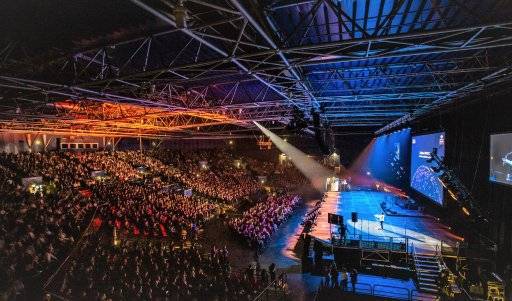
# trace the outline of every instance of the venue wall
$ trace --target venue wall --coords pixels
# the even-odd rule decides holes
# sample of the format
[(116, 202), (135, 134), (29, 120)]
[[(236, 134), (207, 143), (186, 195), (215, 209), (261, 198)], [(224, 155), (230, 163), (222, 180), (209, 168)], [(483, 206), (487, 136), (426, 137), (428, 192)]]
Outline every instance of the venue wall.
[(26, 152), (30, 150), (29, 144), (27, 143), (27, 139), (26, 135), (13, 133), (0, 133), (0, 152), (13, 153)]
[[(460, 105), (444, 112), (433, 115), (413, 123), (413, 133), (441, 131), (446, 131), (447, 141), (445, 159), (446, 164), (451, 167), (471, 191), (484, 212), (488, 212), (488, 220), (490, 221), (489, 236), (498, 243), (500, 259), (512, 261), (512, 197), (512, 187), (490, 182), (489, 177), (489, 166), (490, 134), (512, 131), (512, 119), (510, 115), (512, 111), (512, 103), (510, 99), (512, 95), (508, 95), (483, 97), (477, 101), (464, 105)], [(446, 196), (448, 207), (453, 200)]]
[(32, 134), (25, 134), (2, 132), (0, 135), (0, 152), (12, 153), (29, 152), (31, 151), (36, 152), (41, 152), (45, 150), (53, 150), (57, 149), (57, 141), (54, 136), (50, 135)]
[[(203, 149), (210, 149), (221, 148), (229, 146), (228, 139), (170, 139), (162, 141), (161, 147), (172, 149), (182, 149), (186, 150)], [(238, 145), (239, 140), (235, 139), (231, 139), (233, 140), (233, 146)], [(135, 144), (139, 143), (137, 141)]]
[[(111, 149), (113, 141), (111, 138), (95, 137), (68, 137), (51, 135), (35, 134), (26, 135), (28, 134), (8, 133), (0, 133), (0, 152), (14, 153), (27, 152), (38, 152), (59, 150), (61, 143), (98, 143), (98, 150)], [(228, 140), (222, 139), (169, 139), (162, 142), (159, 146), (171, 149), (183, 149), (187, 150), (200, 149), (211, 149), (216, 148), (229, 147)], [(140, 146), (138, 138), (115, 138), (115, 150), (138, 150)], [(159, 140), (143, 139), (142, 144), (143, 149), (150, 149), (159, 144)], [(234, 143), (233, 148), (239, 144), (239, 140), (233, 139)]]
[(108, 146), (106, 140), (101, 137), (68, 137), (45, 134), (38, 134), (34, 133), (30, 134), (26, 134), (2, 132), (0, 135), (0, 152), (12, 153), (31, 152), (35, 152), (54, 151), (60, 149), (60, 143), (73, 143), (77, 144), (92, 143), (96, 143), (99, 149), (103, 149)]

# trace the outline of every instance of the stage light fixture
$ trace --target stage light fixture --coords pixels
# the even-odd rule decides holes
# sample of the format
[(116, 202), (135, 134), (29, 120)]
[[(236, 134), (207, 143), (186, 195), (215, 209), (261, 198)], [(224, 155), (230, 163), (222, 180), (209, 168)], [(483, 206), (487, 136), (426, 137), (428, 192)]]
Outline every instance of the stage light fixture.
[(425, 161), (428, 163), (432, 163), (434, 159), (435, 156), (437, 156), (437, 150), (438, 150), (437, 148), (433, 148), (433, 152), (432, 150), (430, 158)]
[(469, 211), (466, 207), (462, 207), (462, 211), (463, 211), (465, 215), (470, 216), (470, 212)]
[(180, 0), (175, 8), (173, 12), (175, 19), (176, 27), (179, 29), (183, 29), (187, 27), (187, 20), (188, 16), (187, 15), (187, 11), (184, 5), (184, 1)]
[(432, 167), (433, 170), (441, 173), (438, 178), (445, 188), (452, 199), (456, 201), (466, 216), (472, 216), (472, 222), (488, 222), (483, 216), (482, 218), (481, 210), (470, 192), (459, 178), (456, 173), (445, 165), (442, 158), (439, 157), (437, 153), (437, 148), (434, 148), (431, 154), (431, 158), (426, 161), (430, 163), (435, 162), (438, 167)]
[(455, 192), (454, 194), (449, 188), (448, 191), (449, 194), (452, 198), (453, 199), (456, 201), (458, 200), (456, 194), (455, 196)]
[(286, 127), (287, 130), (295, 132), (299, 132), (308, 127), (309, 122), (305, 116), (305, 114), (299, 107), (295, 106), (294, 105), (292, 112), (292, 117)]

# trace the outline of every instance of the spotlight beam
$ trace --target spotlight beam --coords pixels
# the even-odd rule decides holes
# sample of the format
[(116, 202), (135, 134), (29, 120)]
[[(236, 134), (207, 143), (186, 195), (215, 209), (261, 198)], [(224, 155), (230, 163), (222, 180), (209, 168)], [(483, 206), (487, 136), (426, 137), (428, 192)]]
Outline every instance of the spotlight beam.
[(304, 153), (290, 144), (286, 142), (275, 134), (267, 129), (257, 122), (253, 121), (256, 126), (274, 143), (279, 150), (288, 156), (295, 166), (305, 177), (307, 177), (315, 189), (320, 192), (324, 192), (326, 188), (325, 185), (327, 178), (331, 176), (333, 172), (329, 170), (314, 160), (309, 157)]

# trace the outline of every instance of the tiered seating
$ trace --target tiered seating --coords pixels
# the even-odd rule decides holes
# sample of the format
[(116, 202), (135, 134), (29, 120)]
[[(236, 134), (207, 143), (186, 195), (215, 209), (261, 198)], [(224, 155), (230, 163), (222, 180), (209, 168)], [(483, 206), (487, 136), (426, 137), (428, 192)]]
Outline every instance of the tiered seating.
[[(174, 250), (174, 246), (181, 245), (184, 239), (193, 240), (205, 222), (217, 213), (218, 205), (210, 198), (196, 194), (185, 196), (182, 190), (171, 185), (176, 178), (206, 195), (229, 201), (245, 197), (260, 188), (251, 172), (234, 167), (223, 155), (200, 152), (191, 155), (191, 160), (183, 153), (172, 167), (156, 159), (136, 152), (56, 153), (40, 154), (0, 154), (0, 194), (11, 198), (2, 204), (0, 210), (0, 264), (5, 268), (0, 271), (0, 299), (41, 299), (44, 293), (43, 285), (50, 278), (52, 292), (68, 299), (152, 299), (178, 297), (186, 299), (208, 297), (232, 300), (251, 299), (275, 277), (275, 270), (266, 275), (261, 269), (240, 274), (232, 273), (227, 258), (227, 250), (213, 250), (205, 257), (193, 244), (189, 250)], [(232, 221), (232, 227), (251, 240), (261, 243), (287, 218), (298, 201), (298, 197), (283, 196), (269, 198), (245, 213), (241, 219)], [(45, 185), (52, 188), (36, 194), (30, 194), (21, 187), (21, 178), (29, 176), (42, 176)], [(112, 177), (106, 181), (96, 181), (91, 178), (91, 171), (104, 170)], [(122, 240), (120, 245), (112, 246), (112, 233), (114, 229), (116, 234), (128, 238), (137, 237), (141, 239)], [(209, 169), (202, 171), (196, 161), (204, 157), (208, 161)], [(144, 166), (150, 170), (150, 178), (137, 171), (136, 166)], [(200, 175), (189, 179), (199, 169)], [(89, 226), (88, 235), (84, 236), (84, 230)], [(132, 179), (141, 179), (141, 184)]]
[[(206, 195), (231, 202), (242, 199), (247, 199), (249, 195), (261, 189), (255, 177), (248, 174), (246, 170), (235, 167), (234, 162), (235, 158), (228, 153), (223, 151), (198, 151), (192, 152), (170, 151), (155, 152), (154, 156), (166, 163), (176, 168), (175, 177), (181, 182), (197, 191)], [(207, 167), (203, 169), (200, 165), (200, 161), (207, 161)]]

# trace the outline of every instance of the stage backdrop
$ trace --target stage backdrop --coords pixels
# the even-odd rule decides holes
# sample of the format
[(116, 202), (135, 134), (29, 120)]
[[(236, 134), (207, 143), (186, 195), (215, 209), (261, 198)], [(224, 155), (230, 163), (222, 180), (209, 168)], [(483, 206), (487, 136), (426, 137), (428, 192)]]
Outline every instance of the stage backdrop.
[(404, 129), (390, 134), (377, 137), (369, 144), (354, 164), (351, 169), (362, 175), (366, 175), (399, 188), (407, 188), (409, 183), (408, 179), (409, 173), (410, 133), (410, 129)]
[(490, 179), (491, 181), (505, 184), (512, 185), (512, 132), (507, 134), (496, 134), (490, 136)]
[(426, 135), (413, 136), (411, 142), (411, 166), (410, 183), (411, 187), (439, 205), (443, 205), (443, 187), (438, 177), (438, 174), (431, 169), (438, 166), (435, 162), (430, 163), (426, 162), (431, 158), (431, 154), (433, 148), (437, 148), (437, 154), (441, 159), (445, 156), (445, 132), (440, 132)]

